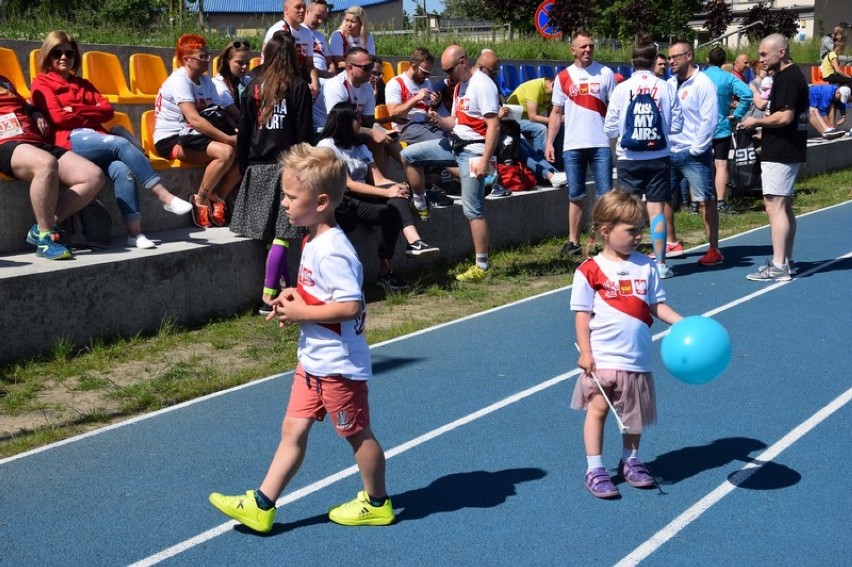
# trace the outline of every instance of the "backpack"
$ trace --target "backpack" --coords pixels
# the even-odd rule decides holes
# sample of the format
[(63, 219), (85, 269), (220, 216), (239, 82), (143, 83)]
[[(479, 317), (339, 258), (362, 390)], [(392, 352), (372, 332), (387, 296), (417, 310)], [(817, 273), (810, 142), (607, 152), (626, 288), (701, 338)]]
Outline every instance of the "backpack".
[(61, 229), (66, 232), (68, 244), (75, 248), (102, 248), (108, 246), (112, 239), (112, 221), (109, 211), (98, 199), (94, 199), (81, 210), (63, 222)]
[(624, 149), (634, 151), (656, 151), (667, 147), (667, 142), (661, 113), (650, 92), (642, 92), (632, 96), (626, 111), (625, 125), (620, 144)]
[(497, 167), (497, 171), (500, 178), (501, 185), (513, 192), (532, 190), (538, 183), (535, 173), (522, 163), (518, 162), (507, 164), (498, 161)]
[(521, 132), (520, 124), (516, 121), (512, 120), (500, 120), (500, 133), (497, 148), (495, 152), (495, 156), (498, 164), (511, 164), (519, 160)]

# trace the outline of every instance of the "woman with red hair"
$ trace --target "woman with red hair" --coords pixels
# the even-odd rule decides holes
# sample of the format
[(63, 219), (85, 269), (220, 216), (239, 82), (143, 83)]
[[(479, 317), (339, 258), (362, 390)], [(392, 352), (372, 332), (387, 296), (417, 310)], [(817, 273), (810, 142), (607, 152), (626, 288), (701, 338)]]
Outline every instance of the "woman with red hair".
[(235, 133), (226, 133), (201, 114), (204, 110), (214, 105), (222, 107), (226, 114), (223, 118), (237, 122), (239, 113), (233, 102), (224, 99), (218, 94), (211, 78), (206, 74), (212, 58), (204, 37), (186, 33), (177, 40), (176, 57), (181, 66), (173, 72), (160, 89), (156, 103), (156, 119), (153, 138), (157, 152), (163, 157), (198, 164), (207, 164), (201, 183), (196, 194), (190, 197), (194, 223), (201, 228), (227, 225), (225, 199), (238, 183), (240, 176), (235, 149), (237, 138)]

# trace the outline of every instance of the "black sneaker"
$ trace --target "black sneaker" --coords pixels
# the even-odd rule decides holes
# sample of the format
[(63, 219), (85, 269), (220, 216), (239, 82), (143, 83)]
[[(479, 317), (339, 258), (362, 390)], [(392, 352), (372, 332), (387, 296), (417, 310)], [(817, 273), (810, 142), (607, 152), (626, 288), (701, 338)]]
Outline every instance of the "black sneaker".
[(429, 203), (435, 208), (444, 208), (454, 205), (454, 200), (450, 198), (444, 190), (434, 184), (430, 189), (427, 189), (426, 196)]
[(376, 284), (388, 291), (404, 291), (409, 288), (408, 284), (397, 276), (393, 271), (391, 271), (384, 274), (379, 275)]
[(569, 241), (561, 250), (558, 254), (562, 257), (565, 258), (581, 256), (582, 254), (582, 247), (578, 244)]
[(272, 306), (268, 303), (262, 300), (261, 300), (258, 305), (257, 311), (259, 315), (267, 316), (273, 312)]
[(725, 202), (721, 202), (717, 204), (717, 209), (720, 214), (736, 215), (740, 212), (733, 208)]
[(699, 214), (699, 205), (696, 203), (691, 203), (689, 209), (689, 214), (693, 215), (698, 214)]
[(438, 255), (440, 251), (439, 247), (431, 246), (421, 239), (407, 245), (405, 251), (405, 256), (410, 257), (429, 257)]

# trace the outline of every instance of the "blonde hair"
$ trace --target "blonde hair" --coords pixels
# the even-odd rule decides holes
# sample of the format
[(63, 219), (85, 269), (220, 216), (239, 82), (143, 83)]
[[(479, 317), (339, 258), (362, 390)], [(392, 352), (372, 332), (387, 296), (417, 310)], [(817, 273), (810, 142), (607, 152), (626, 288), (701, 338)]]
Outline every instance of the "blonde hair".
[(367, 42), (369, 22), (366, 10), (360, 6), (351, 6), (344, 12), (339, 29), (342, 34), (344, 32), (343, 28), (346, 15), (350, 14), (358, 18), (361, 24), (360, 34), (359, 38), (362, 47), (366, 48)]
[(618, 223), (639, 224), (646, 224), (648, 220), (646, 208), (639, 197), (626, 191), (614, 189), (601, 196), (595, 205), (592, 216), (593, 220), (593, 230), (598, 233), (605, 227), (610, 229)]
[(77, 73), (81, 65), (81, 56), (79, 46), (75, 37), (62, 30), (55, 30), (48, 33), (41, 46), (39, 55), (38, 64), (40, 71), (44, 73), (51, 71), (50, 52), (55, 48), (66, 43), (70, 45), (75, 52), (74, 62), (71, 67), (72, 71)]
[(345, 164), (332, 149), (312, 146), (306, 143), (301, 143), (291, 147), (288, 151), (282, 153), (279, 159), (282, 171), (288, 171), (298, 179), (315, 195), (325, 194), (329, 196), (331, 210), (335, 209), (342, 201), (346, 185), (347, 175), (347, 169)]

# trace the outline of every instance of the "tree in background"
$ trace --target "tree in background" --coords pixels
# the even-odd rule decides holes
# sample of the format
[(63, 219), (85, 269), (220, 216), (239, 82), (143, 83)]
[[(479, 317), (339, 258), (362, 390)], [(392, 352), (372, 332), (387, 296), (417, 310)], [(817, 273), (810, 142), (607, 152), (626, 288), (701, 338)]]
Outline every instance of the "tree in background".
[(759, 41), (764, 37), (773, 33), (779, 33), (790, 39), (799, 31), (798, 18), (795, 13), (786, 8), (774, 10), (769, 8), (768, 4), (761, 2), (749, 9), (742, 23), (745, 26), (760, 21), (764, 22), (748, 29), (746, 33), (748, 38), (753, 42)]
[(706, 15), (706, 20), (703, 27), (707, 30), (712, 38), (718, 38), (726, 32), (733, 19), (730, 6), (723, 0), (708, 0), (704, 5), (704, 12)]
[(23, 20), (39, 19), (42, 14), (61, 15), (71, 21), (78, 21), (85, 24), (109, 24), (121, 27), (140, 28), (149, 28), (157, 22), (165, 7), (163, 0), (2, 0), (4, 16), (19, 18)]
[(570, 41), (571, 37), (576, 31), (583, 30), (593, 30), (599, 18), (599, 13), (596, 5), (589, 0), (555, 0), (554, 5), (550, 12), (550, 22), (561, 30), (564, 38)]

